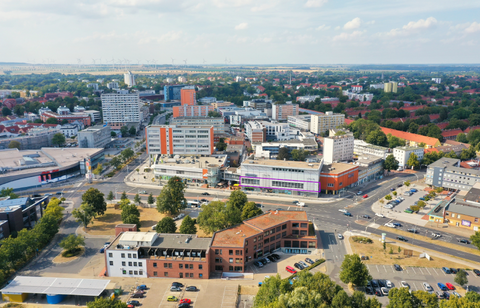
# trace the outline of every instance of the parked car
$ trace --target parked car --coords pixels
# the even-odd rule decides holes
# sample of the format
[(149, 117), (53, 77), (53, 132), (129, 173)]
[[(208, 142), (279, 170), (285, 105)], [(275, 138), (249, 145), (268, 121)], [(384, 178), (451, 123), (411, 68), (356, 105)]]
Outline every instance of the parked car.
[(396, 271), (401, 271), (402, 269), (400, 265), (396, 264), (393, 265)]
[(305, 268), (307, 268), (309, 266), (306, 262), (302, 261), (299, 261), (300, 264)]
[(289, 266), (286, 266), (286, 269), (289, 273), (294, 274), (298, 272), (293, 268)]
[(455, 290), (455, 287), (450, 283), (446, 283), (445, 286), (450, 290)]
[(132, 298), (143, 298), (144, 296), (143, 292), (138, 292), (134, 293), (131, 297)]
[(436, 294), (438, 299), (444, 299), (444, 295), (443, 292), (439, 291), (436, 291), (435, 294)]
[(358, 191), (357, 194), (358, 195), (362, 195), (363, 192), (362, 191)]
[(263, 264), (262, 263), (258, 261), (254, 261), (253, 264), (257, 267), (263, 267)]
[(381, 297), (382, 295), (382, 294), (379, 289), (375, 289), (375, 295)]
[(395, 188), (390, 188), (391, 191), (395, 191), (397, 189)]
[(368, 219), (372, 218), (370, 216), (365, 214), (365, 215), (362, 216), (362, 218)]
[(446, 274), (451, 274), (450, 268), (446, 267), (442, 267), (442, 269), (445, 273)]
[(378, 286), (377, 280), (372, 280), (371, 283), (372, 287), (377, 288)]
[(396, 227), (402, 227), (402, 224), (397, 222), (393, 223)]
[(339, 212), (346, 213), (348, 212), (344, 209), (339, 209)]
[(174, 282), (173, 281), (172, 286), (179, 287), (183, 287), (185, 286), (181, 283), (177, 282)]
[(412, 210), (408, 208), (409, 209), (405, 209), (404, 212), (407, 213), (412, 214), (413, 212), (413, 210)]
[(144, 190), (142, 190), (137, 193), (141, 194), (146, 194), (148, 193)]
[(102, 253), (104, 253), (105, 249), (106, 248), (102, 247), (99, 252)]
[(368, 198), (368, 194), (366, 194), (362, 197), (364, 198)]
[(348, 212), (345, 212), (344, 215), (350, 217), (352, 217), (352, 214)]
[(385, 280), (381, 279), (378, 280), (379, 287), (386, 287), (386, 285)]
[(393, 284), (390, 280), (386, 280), (386, 286), (389, 288), (393, 288), (394, 285)]
[(195, 286), (188, 286), (184, 289), (186, 290), (184, 291), (195, 292), (200, 290)]
[(277, 254), (273, 253), (275, 254), (271, 254), (276, 260), (280, 260), (281, 257)]
[(261, 261), (265, 264), (271, 263), (271, 261), (269, 259), (265, 258), (261, 259)]
[(209, 196), (207, 195), (211, 195), (207, 192), (203, 192), (202, 195)]
[(438, 284), (437, 282), (437, 286), (438, 286), (440, 290), (445, 291), (449, 290), (448, 289), (445, 284), (439, 282)]
[(344, 238), (342, 234), (338, 234), (338, 239), (343, 239)]
[(448, 300), (450, 299), (450, 294), (447, 292), (443, 292), (444, 298)]
[(441, 234), (437, 233), (432, 233), (432, 237), (435, 238), (440, 238), (441, 236)]
[(410, 191), (415, 193), (415, 192), (419, 191), (417, 189), (413, 188), (411, 188)]
[(137, 288), (135, 289), (140, 290), (147, 290), (147, 286), (144, 284), (137, 286)]
[(476, 269), (473, 269), (473, 272), (478, 276), (480, 276), (480, 270)]
[(457, 269), (453, 268), (450, 268), (451, 273), (453, 274), (457, 274), (458, 270), (457, 272)]
[(409, 284), (405, 281), (401, 281), (401, 286), (406, 288), (410, 288)]
[(373, 288), (371, 287), (366, 287), (366, 294), (373, 295)]
[(190, 308), (191, 307), (189, 303), (180, 303), (178, 306), (178, 308)]
[(168, 296), (167, 299), (167, 301), (171, 302), (176, 301), (178, 301), (178, 298), (174, 296)]
[(310, 264), (313, 264), (315, 262), (309, 258), (306, 258), (305, 261)]
[(127, 305), (140, 306), (140, 302), (136, 300), (130, 300), (132, 301), (127, 301), (126, 303)]
[(173, 286), (170, 288), (171, 293), (172, 292), (180, 292), (182, 291), (181, 287)]
[(383, 288), (382, 286), (381, 291), (384, 296), (388, 296), (389, 290), (388, 288), (384, 287)]
[(294, 263), (294, 267), (300, 270), (304, 269), (302, 267), (299, 263), (298, 263)]
[(399, 183), (397, 186), (398, 188), (403, 186), (403, 183)]
[(453, 295), (459, 298), (461, 298), (461, 296), (458, 292), (454, 291), (453, 290), (452, 295)]
[(384, 208), (388, 209), (392, 209), (394, 206), (391, 204), (387, 204), (383, 206), (385, 207)]
[(386, 217), (384, 215), (379, 213), (375, 213), (375, 216), (382, 218)]
[(192, 301), (190, 300), (192, 299), (184, 298), (180, 300), (180, 304), (184, 303), (191, 304)]
[(276, 259), (271, 256), (267, 256), (266, 258), (270, 261), (272, 262), (276, 262)]
[(385, 226), (392, 228), (396, 228), (396, 226), (392, 223), (386, 223)]
[(427, 291), (433, 291), (433, 289), (427, 282), (423, 282), (422, 284), (424, 289)]
[(396, 236), (396, 239), (402, 241), (407, 242), (408, 240), (402, 236), (398, 236), (397, 238)]

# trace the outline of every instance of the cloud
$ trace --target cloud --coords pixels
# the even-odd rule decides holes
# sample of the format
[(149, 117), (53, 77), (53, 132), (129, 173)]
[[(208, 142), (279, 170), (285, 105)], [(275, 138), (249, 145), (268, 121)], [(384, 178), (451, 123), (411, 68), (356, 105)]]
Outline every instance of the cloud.
[(236, 25), (234, 29), (237, 30), (243, 30), (248, 28), (248, 23), (241, 23), (237, 25), (237, 27)]
[(214, 5), (220, 8), (229, 7), (240, 7), (248, 5), (253, 1), (251, 0), (214, 0), (212, 1)]
[(333, 37), (333, 41), (338, 41), (351, 40), (362, 36), (364, 32), (362, 31), (358, 31), (358, 30), (351, 33), (343, 32), (340, 34)]
[(170, 31), (158, 36), (149, 36), (151, 37), (146, 36), (142, 37), (138, 42), (138, 44), (143, 44), (160, 43), (171, 42), (176, 41), (182, 38), (184, 38), (184, 33), (181, 31)]
[(473, 33), (478, 32), (480, 31), (480, 23), (474, 22), (470, 24), (465, 30), (465, 32), (469, 33)]
[(330, 29), (332, 27), (328, 26), (327, 27), (324, 23), (324, 25), (322, 25), (316, 28), (317, 31), (321, 31)]
[(393, 29), (386, 34), (389, 36), (394, 36), (392, 37), (401, 36), (406, 36), (419, 32), (419, 31), (428, 29), (434, 27), (438, 24), (437, 20), (433, 17), (430, 17), (426, 19), (421, 19), (417, 21), (416, 22), (412, 21), (400, 28)]
[(361, 26), (361, 22), (362, 23), (360, 18), (357, 17), (352, 20), (346, 23), (343, 28), (346, 30), (351, 30), (359, 28)]
[(370, 21), (366, 22), (367, 25), (371, 25), (375, 24), (375, 20)]
[(308, 0), (305, 4), (304, 6), (307, 7), (320, 7), (322, 6), (328, 2), (328, 0)]

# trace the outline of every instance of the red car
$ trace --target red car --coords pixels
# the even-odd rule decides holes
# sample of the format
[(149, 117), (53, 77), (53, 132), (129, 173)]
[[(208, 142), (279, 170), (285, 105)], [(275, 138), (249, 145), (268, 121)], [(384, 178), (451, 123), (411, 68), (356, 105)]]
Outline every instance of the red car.
[(368, 194), (366, 194), (362, 197), (364, 198), (368, 198)]
[(294, 274), (298, 272), (293, 268), (290, 266), (286, 266), (286, 269), (289, 273)]
[(455, 290), (455, 288), (451, 283), (447, 283), (445, 284), (448, 289), (451, 290)]
[(181, 299), (179, 303), (180, 304), (184, 303), (191, 304), (191, 300), (186, 298), (182, 299)]

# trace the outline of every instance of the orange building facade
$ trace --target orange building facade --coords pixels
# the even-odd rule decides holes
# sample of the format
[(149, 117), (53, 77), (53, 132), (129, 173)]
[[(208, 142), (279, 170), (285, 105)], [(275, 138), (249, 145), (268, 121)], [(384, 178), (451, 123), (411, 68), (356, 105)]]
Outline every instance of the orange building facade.
[(194, 87), (185, 87), (181, 89), (181, 105), (189, 105), (191, 106), (196, 105), (196, 92)]
[(321, 172), (320, 176), (321, 188), (322, 193), (329, 194), (338, 194), (339, 191), (355, 185), (358, 180), (358, 166), (349, 164), (341, 163), (334, 163), (330, 165), (324, 165)]
[(182, 106), (174, 106), (173, 109), (173, 118), (182, 117), (207, 117), (209, 112), (214, 110), (213, 106), (207, 105), (183, 105), (183, 103), (182, 102)]

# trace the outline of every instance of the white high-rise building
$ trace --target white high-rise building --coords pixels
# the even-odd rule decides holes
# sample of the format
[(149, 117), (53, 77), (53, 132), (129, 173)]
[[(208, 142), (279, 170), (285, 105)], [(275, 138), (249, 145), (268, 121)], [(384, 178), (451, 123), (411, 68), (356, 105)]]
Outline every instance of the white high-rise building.
[(128, 72), (124, 74), (124, 83), (129, 87), (135, 86), (135, 77), (130, 71), (126, 71)]
[(354, 137), (352, 133), (349, 132), (341, 135), (335, 135), (324, 138), (323, 150), (324, 162), (326, 164), (330, 164), (334, 162), (350, 161), (353, 160), (354, 142)]
[(424, 149), (420, 147), (410, 147), (407, 146), (403, 147), (398, 147), (393, 149), (393, 155), (394, 157), (398, 162), (399, 167), (406, 167), (408, 160), (409, 159), (411, 154), (413, 153), (418, 156), (418, 160), (419, 162), (422, 158), (423, 160), (424, 153)]
[(101, 95), (103, 118), (103, 122), (108, 125), (114, 130), (119, 129), (123, 126), (134, 125), (132, 124), (138, 125), (142, 119), (141, 109), (142, 103), (140, 102), (138, 93), (132, 94), (121, 94), (107, 93)]
[(345, 114), (335, 114), (331, 111), (327, 111), (325, 114), (313, 115), (311, 116), (310, 131), (315, 134), (320, 134), (325, 132), (331, 129), (334, 129), (344, 124), (345, 120)]

